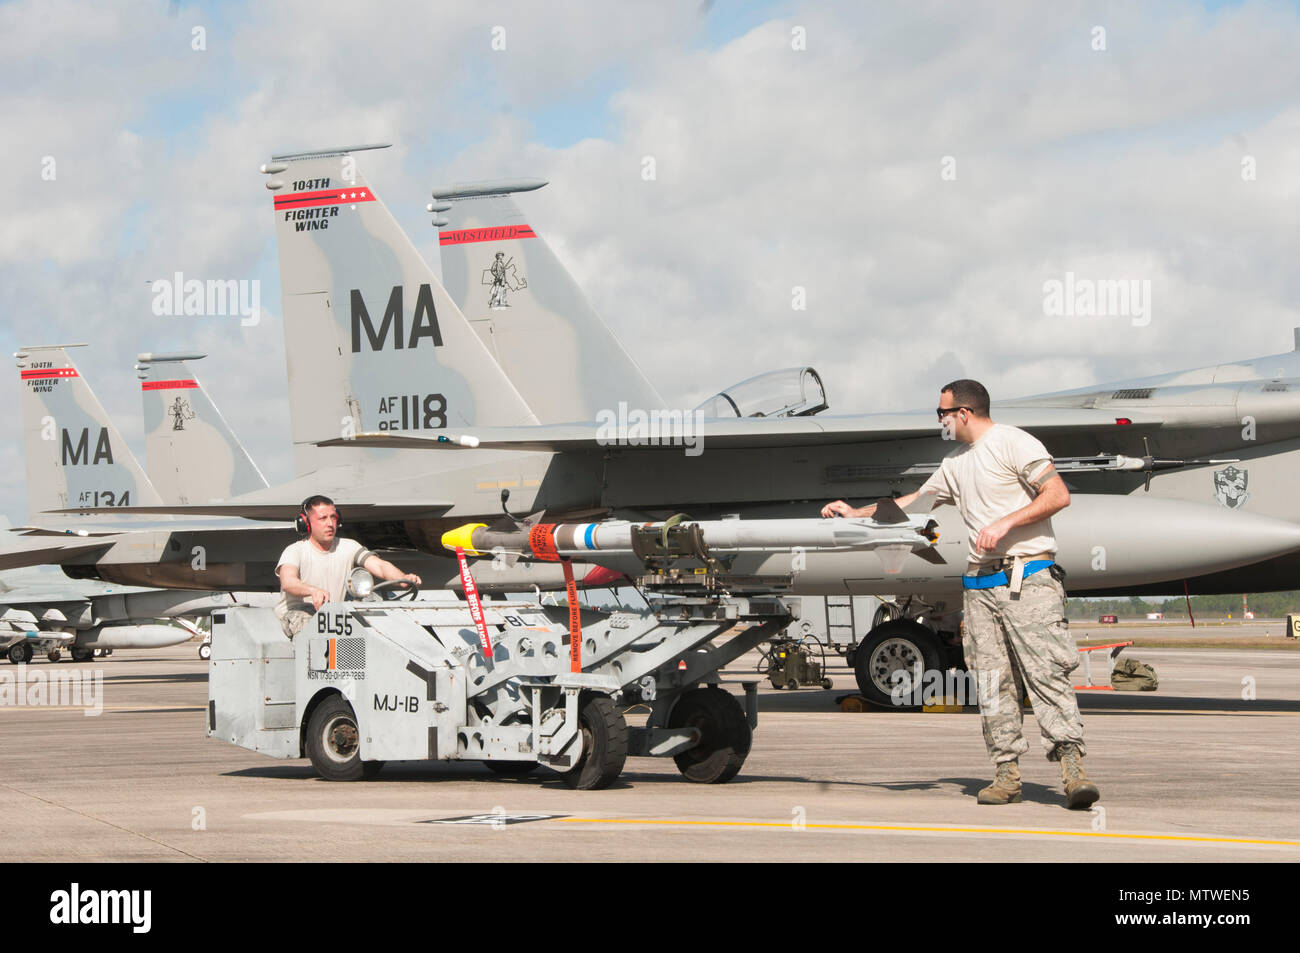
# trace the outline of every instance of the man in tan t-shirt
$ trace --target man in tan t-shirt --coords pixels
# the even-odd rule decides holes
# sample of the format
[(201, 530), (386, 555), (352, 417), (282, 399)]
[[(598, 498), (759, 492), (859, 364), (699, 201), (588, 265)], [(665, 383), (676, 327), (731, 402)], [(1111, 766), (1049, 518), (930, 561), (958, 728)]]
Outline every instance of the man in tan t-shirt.
[(404, 573), (390, 562), (382, 559), (356, 541), (336, 537), (340, 519), (333, 502), (325, 496), (313, 496), (304, 501), (299, 516), (300, 531), (307, 531), (307, 537), (287, 546), (277, 563), (276, 572), (280, 579), (283, 596), (275, 610), (288, 637), (292, 639), (324, 603), (341, 601), (346, 594), (348, 578), (354, 568), (364, 568), (377, 578), (385, 581), (408, 580), (418, 586), (422, 580), (417, 575)]
[[(997, 768), (994, 783), (978, 793), (980, 804), (1008, 804), (1022, 798), (1018, 757), (1029, 749), (1022, 732), (1021, 700), (1028, 694), (1050, 759), (1061, 761), (1068, 808), (1085, 809), (1100, 797), (1098, 789), (1087, 778), (1080, 763), (1085, 752), (1082, 724), (1069, 675), (1079, 663), (1064, 617), (1063, 571), (1053, 562), (1057, 547), (1049, 517), (1069, 505), (1069, 492), (1052, 465), (1051, 455), (1037, 438), (1015, 427), (995, 423), (989, 415), (989, 394), (977, 381), (959, 380), (943, 386), (937, 411), (945, 437), (964, 444), (946, 457), (920, 490), (896, 500), (905, 507), (924, 494), (933, 494), (934, 504), (955, 503), (968, 529), (968, 567), (964, 578), (963, 648), (967, 663), (981, 684), (980, 703), (986, 747)], [(871, 517), (876, 506), (856, 509), (840, 500), (823, 507), (822, 516)]]

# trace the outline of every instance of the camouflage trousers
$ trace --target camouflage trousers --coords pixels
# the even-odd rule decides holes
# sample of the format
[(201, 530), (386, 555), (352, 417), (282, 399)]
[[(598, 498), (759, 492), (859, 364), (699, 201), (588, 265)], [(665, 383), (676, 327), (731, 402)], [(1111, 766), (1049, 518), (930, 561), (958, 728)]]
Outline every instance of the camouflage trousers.
[(1057, 760), (1056, 745), (1063, 742), (1075, 743), (1084, 754), (1083, 728), (1070, 674), (1078, 665), (1078, 653), (1064, 618), (1064, 589), (1046, 568), (1024, 579), (1019, 597), (1013, 597), (1008, 586), (964, 591), (963, 649), (968, 667), (976, 672), (984, 737), (989, 755), (995, 763), (1015, 760), (1030, 748), (1022, 733), (1022, 700), (1028, 695), (1050, 760)]
[(313, 617), (313, 613), (292, 609), (287, 611), (281, 621), (284, 632), (291, 641), (303, 628), (309, 620)]

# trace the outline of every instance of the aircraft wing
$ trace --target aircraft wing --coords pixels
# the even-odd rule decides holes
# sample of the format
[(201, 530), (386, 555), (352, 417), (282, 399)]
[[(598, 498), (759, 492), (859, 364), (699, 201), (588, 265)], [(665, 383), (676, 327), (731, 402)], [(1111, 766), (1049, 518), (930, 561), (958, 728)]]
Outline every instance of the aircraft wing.
[(107, 550), (113, 543), (112, 539), (100, 539), (81, 537), (24, 536), (16, 539), (7, 539), (0, 541), (0, 570), (12, 569), (62, 561), (69, 557), (99, 550)]
[(19, 589), (12, 592), (0, 594), (0, 606), (25, 605), (47, 605), (59, 603), (83, 603), (91, 601), (86, 594), (77, 593), (70, 589), (52, 589), (48, 591), (36, 592), (25, 589)]
[[(671, 412), (656, 418), (633, 411), (617, 419), (611, 412), (609, 420), (556, 425), (470, 428), (458, 433), (427, 436), (392, 432), (363, 433), (351, 438), (322, 441), (317, 446), (362, 446), (396, 448), (459, 449), (474, 448), (565, 453), (614, 447), (631, 450), (654, 450), (696, 445), (717, 449), (755, 449), (812, 445), (876, 443), (938, 436), (939, 425), (931, 412), (807, 417), (710, 419), (697, 422), (689, 413)], [(1149, 433), (1161, 427), (1160, 419), (1152, 417), (1118, 417), (1104, 410), (1048, 408), (995, 408), (995, 420), (1044, 436), (1120, 429)]]

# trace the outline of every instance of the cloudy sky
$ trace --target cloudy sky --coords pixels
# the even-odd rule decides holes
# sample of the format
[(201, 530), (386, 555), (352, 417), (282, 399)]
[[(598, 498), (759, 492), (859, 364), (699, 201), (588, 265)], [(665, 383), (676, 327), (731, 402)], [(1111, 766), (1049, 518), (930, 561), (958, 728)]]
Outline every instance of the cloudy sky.
[[(436, 234), (423, 207), (434, 184), (494, 178), (543, 177), (551, 184), (519, 202), (672, 407), (689, 407), (727, 384), (765, 370), (807, 362), (823, 373), (834, 413), (932, 406), (935, 386), (960, 375), (983, 379), (997, 399), (1289, 350), (1300, 315), (1300, 11), (1295, 3), (1119, 2), (682, 3), (81, 3), (37, 0), (0, 4), (1, 154), (8, 177), (0, 223), (0, 347), (85, 341), (77, 361), (141, 458), (140, 392), (131, 365), (138, 350), (206, 350), (197, 371), (272, 483), (291, 476), (272, 206), (257, 168), (272, 152), (386, 140), (395, 148), (360, 156), (363, 172), (426, 256), (436, 257)], [(155, 317), (148, 282), (181, 271), (188, 277), (259, 280), (264, 315), (254, 328), (231, 318)], [(1069, 273), (1085, 279), (1150, 281), (1150, 318), (1045, 315), (1044, 284)], [(8, 466), (0, 474), (0, 513), (20, 521), (26, 512), (16, 374), (0, 422)]]

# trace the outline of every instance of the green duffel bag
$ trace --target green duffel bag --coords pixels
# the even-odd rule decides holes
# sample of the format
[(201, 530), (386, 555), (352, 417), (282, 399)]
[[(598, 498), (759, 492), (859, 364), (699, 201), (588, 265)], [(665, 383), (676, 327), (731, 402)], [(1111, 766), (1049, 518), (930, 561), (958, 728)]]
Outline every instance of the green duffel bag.
[(1115, 690), (1124, 691), (1155, 691), (1158, 687), (1158, 679), (1154, 670), (1151, 666), (1133, 658), (1125, 658), (1118, 661), (1112, 671), (1112, 686)]

